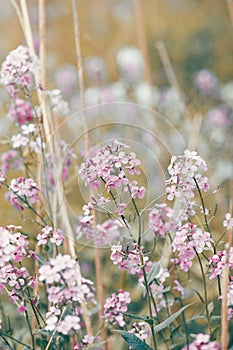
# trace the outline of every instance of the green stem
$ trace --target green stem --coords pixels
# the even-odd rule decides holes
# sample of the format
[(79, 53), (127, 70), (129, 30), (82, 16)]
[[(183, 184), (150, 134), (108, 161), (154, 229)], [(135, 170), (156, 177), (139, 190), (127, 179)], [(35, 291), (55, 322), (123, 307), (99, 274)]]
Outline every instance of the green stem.
[(148, 304), (150, 320), (151, 321), (150, 325), (152, 336), (154, 348), (156, 350), (158, 350), (156, 342), (154, 327), (154, 321), (152, 312), (152, 308), (150, 296), (150, 289), (148, 283), (147, 277), (145, 269), (143, 256), (144, 255), (140, 254), (140, 258), (141, 266), (143, 274), (144, 282), (146, 289), (147, 300)]
[[(211, 234), (211, 232), (208, 222), (206, 213), (206, 209), (203, 197), (199, 186), (197, 181), (195, 177), (193, 177), (194, 181), (198, 191), (200, 198), (203, 212), (205, 224), (207, 229), (210, 234)], [(215, 254), (216, 252), (215, 247), (213, 245), (214, 251)]]
[(25, 312), (26, 319), (28, 326), (31, 337), (32, 344), (32, 348), (35, 349), (35, 345), (34, 334), (33, 334), (31, 325), (28, 314), (27, 309)]
[(33, 349), (31, 347), (24, 343), (5, 333), (4, 332), (0, 332), (0, 336), (2, 337), (6, 337), (16, 342), (17, 343), (22, 345), (29, 349)]
[[(211, 236), (211, 231), (208, 222), (207, 218), (205, 205), (203, 196), (202, 195), (200, 188), (197, 181), (195, 177), (193, 177), (194, 181), (198, 191), (200, 198), (202, 206), (202, 208), (204, 215), (205, 224), (207, 228), (207, 229)], [(221, 295), (221, 289), (220, 276), (217, 276), (218, 285), (219, 295)], [(215, 255), (216, 253), (216, 247), (213, 243), (213, 249)]]
[[(155, 310), (158, 322), (159, 323), (161, 323), (157, 308), (157, 306), (152, 294), (150, 287), (149, 288), (149, 289), (151, 300)], [(167, 340), (165, 338), (163, 334), (163, 331), (161, 331), (161, 335), (164, 343), (167, 349), (168, 350), (169, 350), (169, 348), (167, 344)]]
[[(189, 335), (188, 328), (185, 315), (185, 312), (182, 312), (182, 318), (184, 326), (185, 332), (186, 342), (187, 350), (189, 350)], [(181, 298), (179, 298), (179, 302), (181, 307), (181, 309), (184, 305)]]
[(14, 350), (10, 343), (8, 341), (2, 334), (1, 336), (2, 338), (6, 344), (9, 348), (10, 350)]
[(132, 202), (136, 213), (138, 218), (139, 232), (138, 244), (140, 247), (141, 243), (142, 230), (141, 221), (141, 217), (137, 207), (134, 199), (132, 197)]
[(206, 312), (207, 319), (208, 321), (210, 335), (212, 331), (211, 328), (211, 324), (210, 317), (208, 309), (208, 301), (207, 288), (205, 276), (203, 266), (200, 258), (198, 253), (197, 252), (195, 248), (194, 249), (195, 251), (198, 259), (201, 271), (203, 281), (204, 291), (205, 308)]

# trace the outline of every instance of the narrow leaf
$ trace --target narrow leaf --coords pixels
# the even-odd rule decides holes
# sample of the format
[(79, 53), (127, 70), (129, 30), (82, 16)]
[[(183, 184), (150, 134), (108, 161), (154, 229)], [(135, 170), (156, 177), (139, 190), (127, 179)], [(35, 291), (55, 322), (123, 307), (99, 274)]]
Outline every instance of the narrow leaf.
[(181, 315), (184, 310), (190, 306), (194, 304), (195, 303), (190, 303), (192, 304), (189, 304), (183, 307), (179, 310), (164, 321), (156, 326), (154, 327), (154, 331), (157, 332), (158, 332), (170, 325), (172, 323), (173, 323), (176, 318), (180, 315)]
[(194, 290), (203, 304), (205, 304), (205, 302), (203, 298), (198, 290), (194, 289)]
[(147, 274), (148, 285), (149, 284), (150, 286), (153, 282), (159, 275), (161, 268), (160, 262), (155, 262), (157, 263), (154, 263)]
[(128, 331), (118, 330), (120, 331), (115, 331), (119, 333), (120, 333), (123, 338), (128, 344), (131, 347), (135, 350), (153, 350), (152, 348), (136, 336), (135, 334), (127, 332)]
[(149, 317), (147, 316), (140, 316), (128, 313), (124, 313), (124, 317), (125, 316), (131, 319), (138, 320), (148, 321), (149, 319)]

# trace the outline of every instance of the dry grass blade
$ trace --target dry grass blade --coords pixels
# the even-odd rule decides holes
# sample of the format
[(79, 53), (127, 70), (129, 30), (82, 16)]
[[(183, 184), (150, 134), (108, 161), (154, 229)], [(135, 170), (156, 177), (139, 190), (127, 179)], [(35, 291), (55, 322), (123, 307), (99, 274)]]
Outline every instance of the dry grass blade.
[[(226, 262), (225, 267), (223, 271), (222, 282), (222, 297), (221, 318), (221, 340), (222, 350), (228, 350), (229, 342), (229, 330), (228, 309), (228, 300), (229, 278), (229, 257), (230, 249), (232, 245), (232, 229), (227, 229), (226, 238), (226, 242), (225, 246), (226, 252)], [(232, 213), (232, 202), (230, 206), (231, 208), (230, 213)]]

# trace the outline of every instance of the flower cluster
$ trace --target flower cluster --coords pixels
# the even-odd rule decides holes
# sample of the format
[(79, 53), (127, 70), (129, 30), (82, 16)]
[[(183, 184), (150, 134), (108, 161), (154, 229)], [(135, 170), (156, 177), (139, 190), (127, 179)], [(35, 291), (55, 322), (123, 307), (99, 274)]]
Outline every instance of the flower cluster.
[[(11, 225), (4, 227), (0, 227), (0, 292), (5, 288), (7, 291), (9, 299), (12, 303), (16, 303), (22, 298), (21, 291), (27, 287), (34, 288), (36, 283), (35, 278), (31, 276), (28, 270), (23, 266), (16, 267), (13, 263), (21, 263), (25, 257), (35, 257), (33, 252), (28, 250), (28, 242), (27, 237), (19, 232), (17, 231), (22, 227)], [(18, 312), (22, 311), (21, 307)]]
[(138, 183), (136, 180), (130, 181), (128, 176), (140, 174), (139, 167), (141, 163), (136, 157), (136, 153), (130, 152), (129, 154), (125, 153), (125, 149), (129, 147), (116, 140), (114, 140), (106, 146), (99, 150), (96, 155), (86, 160), (86, 162), (81, 165), (80, 174), (85, 183), (85, 185), (93, 188), (97, 188), (104, 184), (108, 192), (121, 186), (123, 186), (123, 191), (129, 192), (132, 198), (144, 198), (145, 187), (138, 187)]
[(208, 169), (205, 162), (195, 151), (191, 152), (188, 150), (184, 150), (184, 155), (178, 156), (174, 156), (171, 158), (171, 162), (168, 168), (168, 171), (171, 176), (166, 182), (167, 186), (166, 190), (167, 194), (167, 199), (171, 201), (175, 198), (184, 196), (188, 200), (194, 197), (194, 191), (196, 188), (195, 179), (198, 184), (201, 190), (205, 192), (209, 190), (209, 185), (207, 177), (203, 177), (198, 171), (202, 170), (205, 171)]
[(28, 242), (27, 237), (23, 235), (19, 232), (16, 230), (22, 228), (18, 226), (9, 225), (11, 226), (1, 227), (0, 228), (0, 267), (4, 267), (3, 266), (10, 261), (17, 262), (22, 261), (22, 260), (28, 253), (27, 249), (28, 247)]
[(126, 323), (125, 324), (123, 313), (125, 313), (128, 309), (127, 304), (131, 303), (130, 293), (122, 290), (118, 290), (118, 294), (114, 293), (112, 293), (110, 297), (106, 299), (106, 301), (104, 305), (104, 316), (106, 324), (113, 325), (118, 325), (123, 328)]
[(9, 111), (7, 115), (8, 119), (21, 125), (22, 125), (33, 120), (33, 110), (31, 104), (28, 102), (18, 98), (16, 98), (12, 103), (9, 109)]
[(11, 264), (7, 264), (0, 268), (0, 291), (2, 291), (5, 287), (7, 288), (7, 292), (10, 302), (14, 304), (18, 302), (22, 297), (21, 292), (22, 291), (28, 287), (33, 288), (35, 287), (36, 283), (35, 277), (31, 276), (29, 272), (24, 266), (20, 267), (20, 268)]
[(45, 330), (53, 332), (56, 328), (56, 331), (65, 335), (66, 335), (73, 331), (77, 331), (81, 329), (81, 325), (82, 326), (80, 317), (76, 315), (67, 315), (63, 317), (65, 318), (61, 318), (61, 311), (60, 309), (53, 306), (52, 306), (46, 314), (46, 323)]
[(202, 229), (191, 223), (187, 223), (179, 228), (176, 232), (173, 240), (172, 245), (173, 252), (178, 251), (178, 258), (171, 259), (173, 263), (180, 266), (181, 270), (187, 272), (190, 268), (192, 266), (192, 262), (195, 257), (197, 253), (202, 253), (206, 249), (210, 249), (213, 242), (214, 242), (211, 237), (209, 232), (203, 232)]
[(112, 251), (110, 258), (113, 262), (114, 265), (118, 265), (119, 269), (122, 270), (127, 270), (130, 274), (134, 275), (139, 272), (141, 263), (140, 260), (141, 250), (138, 244), (136, 243), (132, 243), (131, 246), (127, 246), (124, 250), (122, 245), (118, 243), (117, 245), (113, 245), (111, 248), (111, 253)]
[(39, 67), (39, 62), (37, 57), (31, 53), (27, 47), (20, 45), (14, 50), (9, 53), (2, 65), (1, 70), (1, 83), (5, 85), (9, 93), (14, 96), (21, 90), (25, 88), (28, 89), (31, 87), (32, 83), (33, 75)]
[[(224, 268), (225, 268), (226, 264), (226, 251), (224, 250), (225, 251), (220, 251), (216, 254), (209, 258), (210, 264), (210, 273), (209, 277), (211, 280), (217, 277), (218, 276), (222, 276)], [(230, 247), (228, 259), (228, 265), (231, 270), (233, 270), (233, 247)]]
[(114, 220), (108, 219), (110, 220), (105, 221), (101, 224), (96, 224), (98, 225), (94, 226), (93, 216), (87, 216), (89, 215), (82, 217), (79, 219), (79, 223), (76, 228), (77, 238), (78, 239), (85, 235), (86, 239), (89, 240), (93, 240), (93, 238), (98, 246), (102, 246), (106, 244), (111, 244), (115, 239), (119, 238), (121, 225), (118, 220)]
[(51, 228), (53, 227), (47, 226), (42, 229), (42, 233), (37, 235), (38, 245), (47, 245), (48, 241), (48, 239), (51, 243), (56, 245), (59, 246), (63, 243), (64, 237), (64, 235), (60, 229), (53, 230), (55, 229)]
[(170, 232), (170, 233), (174, 231), (177, 226), (177, 220), (175, 219), (174, 210), (169, 207), (166, 204), (162, 203), (164, 204), (159, 204), (155, 206), (149, 215), (148, 227), (153, 233), (155, 237), (159, 236), (164, 237), (166, 233)]
[(79, 280), (78, 267), (77, 262), (68, 255), (63, 255), (59, 254), (54, 258), (50, 259), (46, 264), (40, 267), (39, 272), (39, 281), (45, 281), (47, 289), (48, 295), (48, 300), (54, 305), (63, 304), (68, 304), (71, 302), (81, 302), (85, 300), (89, 300), (94, 302), (94, 290), (93, 283), (89, 280), (83, 278), (79, 285)]
[(5, 195), (6, 199), (10, 200), (11, 204), (18, 210), (22, 210), (30, 204), (35, 204), (39, 199), (39, 189), (35, 181), (31, 178), (28, 178), (21, 177), (11, 180), (11, 182), (9, 188), (9, 193), (8, 191)]
[(189, 345), (182, 348), (182, 350), (205, 350), (209, 349), (214, 350), (221, 350), (221, 345), (218, 343), (214, 341), (210, 341), (210, 335), (200, 333), (196, 335), (195, 341), (190, 344)]

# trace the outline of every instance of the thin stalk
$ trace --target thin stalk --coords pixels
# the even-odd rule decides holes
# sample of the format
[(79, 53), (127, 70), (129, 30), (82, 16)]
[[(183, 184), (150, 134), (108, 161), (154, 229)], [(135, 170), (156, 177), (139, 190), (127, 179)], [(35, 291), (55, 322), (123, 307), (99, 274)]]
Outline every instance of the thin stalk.
[[(186, 313), (182, 312), (182, 318), (184, 326), (185, 332), (186, 342), (187, 350), (189, 350), (189, 335), (188, 328), (186, 320), (185, 314)], [(181, 309), (184, 305), (181, 298), (179, 298), (179, 302), (181, 307)]]
[[(68, 214), (67, 207), (64, 201), (63, 195), (62, 188), (58, 187), (56, 193), (58, 204), (60, 208), (62, 224), (64, 225), (65, 230), (67, 234), (70, 253), (72, 258), (76, 259), (76, 254), (74, 244), (73, 231), (70, 222)], [(39, 89), (37, 89), (38, 99), (42, 109), (43, 119), (43, 123), (45, 142), (48, 146), (50, 154), (54, 153), (50, 142), (49, 141), (49, 136), (51, 136), (51, 116), (46, 97), (45, 93)], [(28, 46), (32, 53), (34, 53), (34, 48), (33, 44), (32, 33), (29, 16), (26, 0), (20, 0), (21, 7), (23, 19), (24, 27), (25, 38)], [(88, 334), (92, 334), (91, 326), (86, 304), (82, 303), (81, 305), (83, 313), (83, 317)], [(82, 278), (80, 268), (78, 261), (77, 262), (77, 276), (78, 274), (77, 282), (80, 286)], [(36, 84), (38, 87), (41, 82), (41, 72), (36, 72), (35, 77)], [(40, 26), (42, 30), (44, 24)], [(43, 67), (45, 67), (45, 62), (43, 62)], [(43, 2), (40, 4), (44, 6)], [(43, 24), (45, 20), (43, 17)]]
[(164, 68), (165, 73), (167, 77), (169, 83), (172, 88), (178, 93), (180, 100), (184, 103), (185, 107), (185, 116), (187, 116), (190, 120), (192, 116), (185, 103), (185, 101), (181, 93), (181, 91), (173, 68), (169, 57), (165, 46), (163, 42), (162, 41), (158, 41), (156, 44), (156, 47), (158, 51), (160, 58)]
[(33, 349), (28, 345), (16, 339), (10, 335), (6, 333), (2, 332), (0, 332), (0, 336), (2, 337), (3, 336), (12, 340), (19, 344), (24, 346), (28, 349), (32, 349), (31, 350)]
[(34, 335), (33, 333), (31, 324), (29, 318), (27, 310), (25, 312), (26, 322), (27, 322), (30, 334), (32, 343), (32, 348), (35, 349), (35, 342)]
[(159, 349), (157, 347), (155, 334), (154, 327), (154, 321), (153, 317), (151, 301), (150, 296), (150, 289), (148, 283), (147, 277), (144, 264), (144, 259), (142, 254), (140, 254), (140, 261), (143, 274), (144, 282), (146, 288), (146, 292), (148, 305), (150, 320), (151, 320), (150, 327), (151, 329), (152, 337), (154, 348), (155, 350)]
[(210, 335), (212, 333), (211, 326), (211, 322), (208, 307), (208, 300), (207, 287), (206, 282), (205, 275), (202, 263), (198, 253), (197, 252), (195, 248), (194, 249), (195, 251), (197, 256), (201, 271), (203, 283), (204, 291), (205, 308), (206, 312), (207, 319), (208, 321)]
[(8, 189), (10, 191), (16, 195), (19, 199), (20, 200), (25, 204), (26, 204), (29, 209), (45, 224), (43, 225), (47, 225), (47, 223), (41, 215), (28, 203), (27, 199), (23, 197), (18, 195), (16, 192), (9, 188), (11, 187), (9, 186), (4, 182), (2, 182)]
[(2, 334), (1, 336), (2, 338), (6, 344), (9, 348), (10, 350), (14, 350), (14, 349), (8, 341)]
[(140, 247), (141, 243), (142, 232), (141, 217), (137, 207), (134, 199), (132, 197), (132, 202), (136, 213), (138, 218), (139, 233), (138, 244)]
[(57, 330), (57, 328), (61, 320), (66, 309), (66, 307), (65, 307), (62, 312), (59, 320), (56, 327), (55, 328), (49, 340), (45, 349), (45, 350), (49, 350), (51, 344)]
[(230, 18), (232, 26), (233, 26), (233, 4), (232, 0), (226, 0), (226, 3)]
[(147, 46), (146, 33), (145, 21), (144, 18), (142, 5), (141, 0), (134, 0), (135, 19), (136, 25), (135, 25), (138, 44), (139, 47), (144, 57), (145, 63), (144, 71), (145, 79), (149, 84), (151, 86), (153, 85), (151, 68), (150, 67), (150, 63), (148, 50)]
[[(82, 117), (84, 130), (84, 134), (85, 150), (87, 154), (89, 147), (89, 141), (88, 126), (86, 112), (85, 113), (86, 108), (84, 92), (84, 86), (83, 67), (81, 45), (80, 40), (80, 36), (79, 19), (77, 2), (76, 0), (72, 0), (72, 7), (73, 17), (74, 31), (76, 52), (77, 66), (78, 70), (79, 84), (80, 95), (82, 108)], [(104, 304), (104, 292), (102, 276), (102, 264), (98, 246), (95, 241), (95, 260), (96, 278), (98, 299), (100, 306), (100, 313), (102, 313)], [(107, 338), (106, 330), (104, 327), (102, 334), (104, 340), (108, 339)], [(94, 209), (94, 227), (96, 227), (96, 214)], [(106, 341), (105, 348), (106, 350), (108, 349), (108, 345)]]
[[(210, 234), (211, 234), (211, 232), (208, 222), (206, 213), (206, 209), (203, 197), (199, 186), (197, 181), (195, 177), (193, 177), (194, 181), (198, 191), (200, 198), (203, 212), (205, 224), (207, 229)], [(214, 250), (215, 255), (216, 254), (216, 250)]]
[(79, 20), (77, 2), (76, 0), (72, 0), (72, 8), (73, 16), (74, 28), (75, 42), (76, 52), (77, 64), (79, 80), (79, 84), (80, 94), (82, 109), (82, 115), (84, 130), (84, 132), (85, 148), (87, 152), (89, 149), (89, 141), (88, 128), (87, 119), (85, 111), (86, 105), (85, 106), (84, 87), (83, 69), (82, 56), (80, 40), (80, 35)]
[[(152, 294), (150, 287), (149, 288), (149, 289), (151, 300), (157, 316), (158, 322), (159, 324), (160, 322), (160, 318), (158, 313), (157, 306)], [(169, 348), (167, 344), (167, 340), (165, 338), (163, 334), (163, 331), (161, 331), (161, 335), (164, 343), (167, 349), (168, 350), (169, 350)]]
[[(201, 190), (195, 177), (193, 177), (194, 181), (198, 191), (201, 202), (204, 218), (205, 224), (207, 229), (211, 236), (211, 232), (207, 218), (206, 211), (206, 209), (203, 196), (202, 195)], [(218, 286), (219, 295), (221, 295), (221, 289), (220, 276), (217, 276), (217, 280)], [(213, 249), (215, 255), (216, 253), (216, 247), (213, 243)]]
[[(221, 340), (222, 350), (227, 350), (229, 345), (229, 330), (228, 309), (228, 302), (229, 270), (230, 272), (229, 263), (229, 257), (230, 249), (232, 245), (232, 229), (228, 229), (227, 231), (226, 238), (225, 251), (226, 249), (226, 263), (223, 271), (222, 282), (222, 295), (221, 316)], [(229, 212), (232, 212), (231, 207)], [(232, 204), (229, 205), (232, 207)]]

